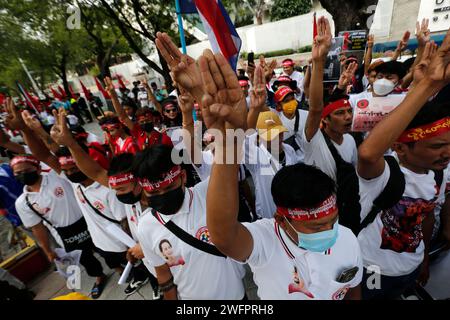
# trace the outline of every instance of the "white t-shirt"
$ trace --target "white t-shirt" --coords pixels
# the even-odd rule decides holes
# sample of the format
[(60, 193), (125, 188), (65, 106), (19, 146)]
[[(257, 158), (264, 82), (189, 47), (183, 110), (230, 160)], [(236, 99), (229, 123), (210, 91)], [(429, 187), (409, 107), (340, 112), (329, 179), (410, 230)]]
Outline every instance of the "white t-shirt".
[[(59, 176), (52, 170), (47, 174), (42, 176), (41, 188), (39, 192), (29, 192), (26, 185), (24, 188), (24, 192), (16, 201), (16, 209), (25, 227), (32, 228), (44, 220), (30, 209), (26, 202), (26, 197), (28, 196), (29, 201), (33, 208), (37, 211), (47, 220), (51, 222), (54, 227), (65, 227), (73, 224), (83, 217), (81, 210), (76, 201), (74, 193), (71, 184), (67, 181)], [(59, 245), (63, 246), (61, 239), (54, 228), (53, 228), (45, 222), (44, 223), (57, 241)]]
[[(362, 262), (359, 244), (356, 238), (351, 231), (345, 227), (339, 225), (337, 242), (330, 249), (323, 253), (312, 252), (299, 248), (273, 219), (263, 219), (252, 223), (244, 224), (253, 237), (253, 250), (247, 261), (253, 272), (255, 282), (258, 288), (258, 296), (263, 300), (342, 300), (349, 289), (355, 287), (362, 281)], [(353, 279), (346, 283), (337, 283), (337, 279), (342, 272), (358, 266), (358, 271)], [(294, 283), (294, 272), (297, 271), (296, 275)]]
[[(330, 150), (320, 129), (319, 129), (309, 143), (307, 140), (305, 130), (302, 130), (303, 135), (301, 140), (297, 138), (297, 143), (301, 144), (305, 154), (304, 160), (305, 164), (315, 166), (328, 175), (336, 181), (336, 164)], [(357, 147), (354, 138), (349, 134), (344, 134), (343, 139), (343, 143), (339, 145), (333, 141), (332, 142), (341, 156), (343, 160), (356, 166), (358, 157), (357, 156)]]
[(107, 220), (95, 212), (85, 200), (79, 189), (79, 186), (91, 204), (96, 208), (104, 215), (113, 220), (120, 221), (126, 218), (126, 214), (125, 205), (118, 200), (114, 191), (95, 182), (86, 188), (80, 184), (72, 183), (72, 186), (76, 196), (77, 201), (85, 218), (94, 245), (100, 249), (107, 252), (123, 252), (128, 249), (125, 245), (115, 238), (106, 230), (107, 226), (114, 223)]
[(104, 140), (103, 142), (102, 139), (98, 136), (90, 132), (86, 132), (88, 133), (87, 139), (87, 143), (89, 144), (95, 142), (102, 144), (103, 144)]
[(304, 89), (304, 75), (301, 73), (297, 71), (292, 71), (294, 72), (290, 75), (285, 74), (287, 73), (283, 73), (283, 74), (288, 76), (293, 80), (297, 81), (297, 88), (300, 89), (300, 93), (298, 95), (296, 92), (295, 97), (297, 101), (301, 101)]
[[(207, 180), (210, 176), (214, 159), (214, 155), (211, 149), (206, 151), (202, 151), (202, 163), (199, 165), (193, 165), (194, 169), (195, 169), (201, 181), (203, 181)], [(239, 180), (240, 182), (245, 180), (246, 178), (245, 169), (243, 165), (240, 165), (239, 172)]]
[(70, 125), (74, 126), (78, 125), (79, 121), (79, 119), (74, 115), (69, 114), (69, 115), (66, 116), (68, 121)]
[[(364, 266), (376, 265), (380, 267), (381, 274), (388, 276), (403, 276), (411, 273), (422, 263), (424, 255), (424, 246), (421, 223), (421, 219), (429, 214), (434, 214), (434, 207), (438, 202), (441, 194), (445, 192), (445, 184), (448, 178), (448, 168), (444, 172), (443, 185), (438, 193), (433, 171), (429, 171), (428, 174), (417, 174), (404, 167), (400, 166), (405, 178), (405, 191), (400, 202), (390, 210), (379, 213), (374, 222), (361, 231), (358, 237), (363, 256)], [(390, 168), (385, 162), (385, 170), (379, 177), (369, 180), (359, 177), (360, 191), (360, 200), (362, 209), (361, 219), (365, 218), (371, 209), (373, 202), (385, 188), (390, 176)], [(418, 214), (421, 210), (422, 215)]]
[[(353, 109), (356, 107), (358, 101), (365, 99), (369, 100), (373, 98), (373, 93), (366, 90), (358, 94), (353, 94), (349, 95), (349, 101)], [(406, 95), (407, 94), (402, 93), (394, 94), (396, 93), (388, 95), (387, 96), (387, 97), (392, 96), (403, 96), (405, 99)]]
[[(140, 202), (138, 202), (132, 205), (125, 204), (126, 213), (129, 227), (132, 237), (135, 241), (139, 243), (138, 232), (138, 227), (140, 220), (147, 212), (143, 212)], [(156, 273), (155, 269), (151, 265), (149, 261), (144, 256), (143, 262), (146, 267), (152, 275), (156, 277)]]
[[(157, 267), (167, 263), (174, 278), (179, 298), (183, 300), (203, 300), (207, 299), (216, 300), (241, 300), (245, 295), (242, 279), (245, 273), (243, 267), (231, 259), (219, 257), (201, 251), (187, 244), (174, 235), (155, 218), (150, 211), (148, 213), (142, 217), (138, 227), (138, 236), (145, 256), (153, 267)], [(172, 221), (181, 228), (198, 239), (209, 242), (209, 234), (206, 224), (206, 195), (209, 181), (203, 181), (190, 189), (186, 189), (183, 205), (176, 214), (169, 216), (160, 214), (159, 218), (165, 221)]]
[[(282, 164), (279, 163), (266, 148), (264, 145), (257, 146), (257, 134), (255, 133), (246, 138), (244, 145), (245, 165), (252, 175), (255, 187), (255, 205), (257, 215), (263, 218), (272, 218), (276, 210), (276, 207), (273, 201), (271, 193), (271, 187), (272, 181), (276, 173), (282, 168)], [(291, 146), (283, 143), (283, 147), (286, 159), (286, 165), (293, 165), (302, 161), (302, 160)]]
[(139, 102), (141, 107), (148, 107), (149, 103), (148, 96), (147, 97), (147, 92), (143, 91), (140, 90), (137, 95), (137, 99)]

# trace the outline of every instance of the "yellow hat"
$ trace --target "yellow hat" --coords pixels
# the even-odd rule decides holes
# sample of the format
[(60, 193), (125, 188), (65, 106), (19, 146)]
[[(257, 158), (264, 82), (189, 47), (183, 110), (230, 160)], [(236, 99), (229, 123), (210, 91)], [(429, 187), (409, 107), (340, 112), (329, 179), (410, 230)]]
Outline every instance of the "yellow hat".
[(271, 141), (275, 139), (280, 133), (289, 131), (282, 125), (281, 120), (277, 114), (271, 111), (267, 111), (265, 112), (261, 112), (258, 118), (257, 124), (258, 134), (263, 140), (267, 141)]

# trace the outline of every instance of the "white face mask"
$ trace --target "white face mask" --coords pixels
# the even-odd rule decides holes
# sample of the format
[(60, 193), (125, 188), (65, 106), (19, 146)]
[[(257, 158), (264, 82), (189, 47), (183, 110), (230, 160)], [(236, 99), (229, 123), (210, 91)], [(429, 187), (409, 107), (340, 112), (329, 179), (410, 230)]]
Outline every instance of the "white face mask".
[(380, 79), (376, 80), (373, 84), (373, 87), (374, 93), (380, 96), (385, 96), (392, 92), (396, 86), (396, 84), (389, 80), (382, 78), (384, 79)]

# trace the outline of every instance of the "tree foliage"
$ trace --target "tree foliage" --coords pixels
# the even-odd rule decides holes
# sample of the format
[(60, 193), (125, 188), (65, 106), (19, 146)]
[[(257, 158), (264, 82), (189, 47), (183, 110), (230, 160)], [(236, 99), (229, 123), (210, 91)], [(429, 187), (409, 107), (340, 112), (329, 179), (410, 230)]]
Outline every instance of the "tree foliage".
[(272, 21), (276, 21), (299, 15), (305, 14), (310, 12), (312, 6), (311, 4), (311, 0), (294, 0), (296, 1), (288, 0), (274, 0), (270, 13), (271, 19)]

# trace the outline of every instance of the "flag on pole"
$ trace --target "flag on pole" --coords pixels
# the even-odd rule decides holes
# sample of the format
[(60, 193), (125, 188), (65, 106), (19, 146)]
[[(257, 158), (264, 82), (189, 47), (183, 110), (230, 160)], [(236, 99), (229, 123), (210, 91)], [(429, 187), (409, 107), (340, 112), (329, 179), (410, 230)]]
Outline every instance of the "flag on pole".
[(125, 83), (124, 83), (121, 75), (117, 74), (117, 78), (119, 83), (120, 88), (125, 89), (126, 89), (126, 87)]
[(89, 100), (91, 96), (90, 92), (89, 91), (86, 87), (81, 80), (79, 80), (84, 94), (86, 98), (87, 99)]
[(313, 25), (313, 42), (314, 40), (318, 34), (317, 23), (316, 16), (316, 12), (314, 12), (313, 18), (314, 16)]
[(52, 87), (50, 85), (50, 89), (55, 99), (60, 100), (60, 102), (63, 98), (63, 96)]
[(70, 95), (71, 93), (71, 98), (75, 99), (76, 97), (75, 93), (71, 85), (69, 85)]
[(179, 13), (186, 14), (191, 14), (198, 13), (195, 3), (195, 0), (179, 0)]
[(98, 89), (103, 95), (105, 99), (111, 99), (111, 98), (108, 92), (105, 90), (100, 82), (97, 77), (95, 77), (95, 81)]
[(220, 0), (194, 0), (196, 7), (204, 26), (214, 53), (221, 52), (225, 58), (229, 61), (233, 69), (236, 70), (237, 63), (242, 42), (230, 18)]
[(58, 88), (61, 94), (63, 99), (67, 97), (67, 94), (64, 88), (60, 86), (58, 86)]
[(16, 81), (16, 84), (20, 93), (21, 93), (24, 98), (26, 103), (28, 106), (36, 111), (36, 113), (39, 113), (36, 107), (33, 102), (33, 100), (29, 93), (26, 90), (19, 82), (20, 81)]

